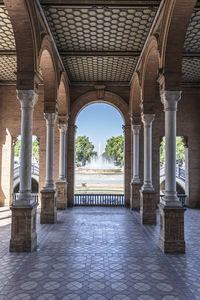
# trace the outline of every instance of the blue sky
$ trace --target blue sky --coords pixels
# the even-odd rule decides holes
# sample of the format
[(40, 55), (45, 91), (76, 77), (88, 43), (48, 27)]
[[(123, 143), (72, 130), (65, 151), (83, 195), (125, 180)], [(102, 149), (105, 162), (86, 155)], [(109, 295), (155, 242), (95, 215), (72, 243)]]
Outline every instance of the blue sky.
[(106, 140), (112, 137), (112, 136), (117, 137), (115, 136), (123, 135), (122, 125), (124, 124), (123, 119), (120, 113), (115, 108), (110, 105), (102, 103), (95, 103), (97, 104), (92, 104), (84, 108), (79, 114), (76, 120), (77, 131), (76, 136), (85, 136), (89, 137), (89, 139), (94, 145), (97, 152), (100, 144), (101, 144), (101, 151), (105, 150), (104, 149), (106, 144)]

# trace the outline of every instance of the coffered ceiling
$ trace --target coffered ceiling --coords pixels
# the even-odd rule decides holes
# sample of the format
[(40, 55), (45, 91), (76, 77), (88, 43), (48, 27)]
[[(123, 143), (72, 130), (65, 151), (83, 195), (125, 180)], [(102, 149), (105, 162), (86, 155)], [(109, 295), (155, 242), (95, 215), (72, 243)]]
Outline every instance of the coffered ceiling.
[[(71, 84), (80, 85), (106, 82), (107, 84), (124, 85), (128, 85), (147, 37), (161, 1), (129, 0), (118, 0), (113, 1), (103, 0), (96, 1), (92, 0), (39, 0), (52, 34), (67, 73)], [(188, 83), (200, 83), (200, 8), (198, 3), (192, 16), (185, 40), (183, 63), (183, 82)], [(12, 82), (16, 80), (16, 64), (15, 41), (11, 23), (4, 5), (0, 5), (0, 82)]]

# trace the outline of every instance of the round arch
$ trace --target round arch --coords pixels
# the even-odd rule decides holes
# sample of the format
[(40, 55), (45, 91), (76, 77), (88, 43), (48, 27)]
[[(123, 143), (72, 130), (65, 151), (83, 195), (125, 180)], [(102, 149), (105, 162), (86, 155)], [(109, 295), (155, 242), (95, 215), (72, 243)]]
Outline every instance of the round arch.
[(124, 120), (125, 125), (123, 126), (124, 132), (125, 144), (124, 151), (125, 155), (124, 178), (125, 205), (128, 206), (130, 205), (130, 192), (131, 170), (131, 131), (130, 120), (128, 110), (128, 105), (123, 98), (111, 92), (105, 91), (103, 97), (99, 98), (96, 90), (94, 90), (82, 95), (75, 100), (71, 107), (68, 125), (68, 132), (67, 165), (67, 171), (68, 193), (68, 206), (73, 206), (74, 200), (74, 189), (75, 159), (75, 135), (76, 129), (75, 122), (78, 115), (81, 110), (88, 105), (95, 103), (106, 103), (111, 105), (117, 109), (121, 114)]
[(58, 76), (56, 71), (57, 69), (56, 64), (56, 60), (54, 56), (54, 51), (53, 51), (50, 39), (48, 36), (45, 36), (43, 40), (42, 45), (40, 52), (39, 59), (39, 65), (41, 69), (42, 73), (43, 80), (44, 86), (44, 112), (51, 113), (56, 111), (57, 107), (58, 85)]
[(177, 0), (173, 1), (169, 0), (166, 1), (165, 10), (163, 16), (164, 16), (161, 29), (160, 38), (161, 59), (161, 63), (163, 71), (164, 78), (162, 80), (162, 90), (180, 90), (181, 85), (182, 69), (182, 58), (185, 36), (193, 10), (196, 4), (196, 0)]
[(91, 91), (84, 94), (77, 98), (74, 102), (71, 107), (69, 122), (69, 124), (75, 124), (75, 121), (80, 111), (85, 107), (90, 104), (95, 103), (106, 103), (111, 105), (117, 109), (123, 117), (125, 125), (130, 125), (130, 121), (128, 111), (128, 105), (123, 98), (116, 94), (105, 90), (104, 97), (100, 98), (99, 99), (96, 90), (95, 91)]
[(141, 77), (141, 86), (142, 90), (141, 103), (143, 113), (152, 113), (154, 110), (155, 93), (156, 89), (156, 85), (158, 73), (160, 62), (160, 57), (158, 49), (158, 45), (157, 40), (155, 36), (151, 36), (147, 44), (146, 49), (144, 53), (144, 58), (142, 62)]
[(130, 94), (129, 103), (129, 113), (132, 118), (139, 118), (140, 120), (141, 114), (141, 96), (142, 98), (141, 91), (141, 87), (139, 81), (139, 76), (137, 72), (135, 72), (133, 76), (133, 80), (131, 84)]
[(35, 7), (34, 1), (14, 0), (3, 0), (11, 20), (12, 25), (16, 44), (17, 62), (17, 90), (33, 90), (38, 88), (38, 81), (37, 74), (38, 70), (37, 65), (39, 51), (40, 45), (40, 36), (39, 25), (37, 19), (37, 15)]
[(61, 77), (58, 89), (58, 114), (59, 122), (63, 122), (66, 123), (67, 119), (66, 121), (69, 112), (70, 100), (69, 93), (69, 89), (66, 78), (64, 72)]

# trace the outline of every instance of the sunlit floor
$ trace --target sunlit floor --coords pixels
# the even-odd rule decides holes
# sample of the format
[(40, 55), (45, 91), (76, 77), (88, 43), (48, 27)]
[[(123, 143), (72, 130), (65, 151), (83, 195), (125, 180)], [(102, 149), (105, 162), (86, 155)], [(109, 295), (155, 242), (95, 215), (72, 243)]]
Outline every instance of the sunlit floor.
[(128, 209), (122, 208), (74, 208), (58, 213), (58, 223), (54, 225), (38, 225), (38, 251), (33, 253), (9, 253), (8, 249), (10, 236), (10, 213), (8, 208), (0, 208), (0, 300), (54, 299), (76, 300), (81, 299), (101, 300), (105, 299), (124, 300), (132, 299), (147, 300), (158, 299), (156, 300), (200, 299), (200, 261), (199, 257), (200, 247), (200, 210), (186, 210), (185, 219), (187, 250), (186, 255), (164, 255), (158, 247), (158, 236), (159, 230), (158, 226), (142, 226), (139, 222), (138, 213), (131, 213)]

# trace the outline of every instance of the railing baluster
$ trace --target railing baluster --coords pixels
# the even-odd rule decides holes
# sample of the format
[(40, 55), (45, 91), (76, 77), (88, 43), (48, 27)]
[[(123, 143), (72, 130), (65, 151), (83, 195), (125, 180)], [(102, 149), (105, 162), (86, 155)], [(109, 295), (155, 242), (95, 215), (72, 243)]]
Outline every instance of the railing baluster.
[[(124, 195), (122, 194), (75, 194), (74, 197), (74, 205), (77, 206), (123, 206), (124, 204)], [(17, 194), (13, 194), (13, 198), (14, 202), (16, 200), (18, 195)], [(38, 200), (38, 194), (34, 194), (33, 197), (34, 197), (37, 202)]]

